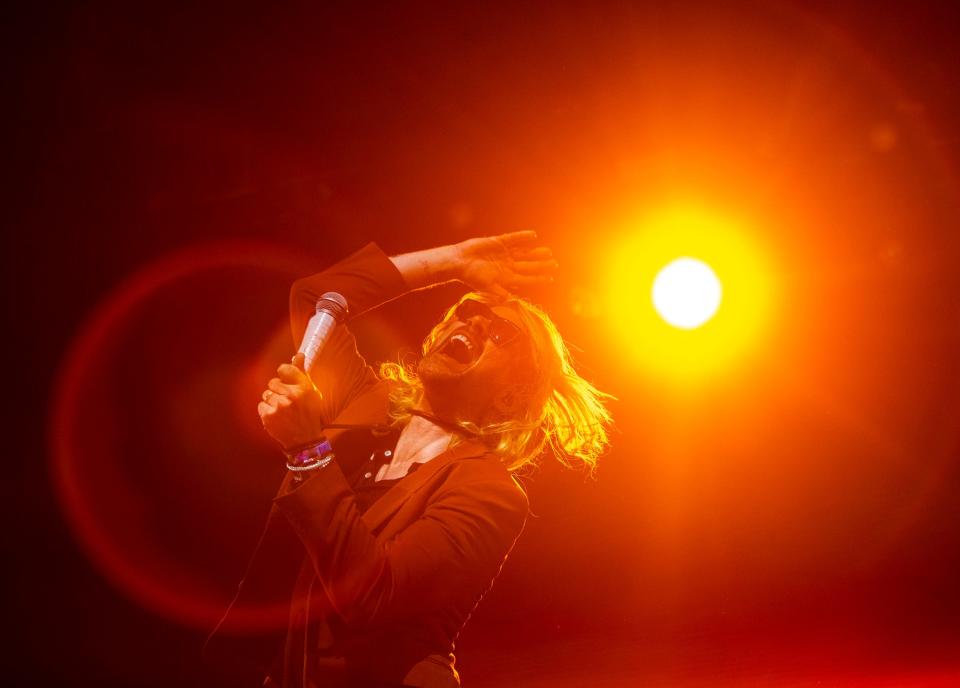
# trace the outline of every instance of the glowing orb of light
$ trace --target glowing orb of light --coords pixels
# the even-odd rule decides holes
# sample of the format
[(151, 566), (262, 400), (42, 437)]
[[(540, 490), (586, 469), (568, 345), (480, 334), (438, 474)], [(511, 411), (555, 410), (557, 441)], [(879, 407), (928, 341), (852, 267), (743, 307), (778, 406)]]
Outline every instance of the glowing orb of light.
[(611, 334), (610, 344), (623, 350), (618, 360), (634, 362), (646, 373), (684, 386), (722, 375), (734, 374), (738, 362), (755, 361), (768, 331), (778, 290), (769, 254), (760, 231), (749, 222), (691, 203), (677, 202), (639, 217), (624, 218), (622, 230), (606, 248), (604, 315)]
[(652, 294), (654, 306), (661, 317), (670, 324), (681, 329), (693, 329), (699, 327), (713, 317), (719, 307), (722, 296), (721, 284), (714, 271), (704, 262), (694, 258), (684, 257), (672, 261), (659, 272), (654, 280)]

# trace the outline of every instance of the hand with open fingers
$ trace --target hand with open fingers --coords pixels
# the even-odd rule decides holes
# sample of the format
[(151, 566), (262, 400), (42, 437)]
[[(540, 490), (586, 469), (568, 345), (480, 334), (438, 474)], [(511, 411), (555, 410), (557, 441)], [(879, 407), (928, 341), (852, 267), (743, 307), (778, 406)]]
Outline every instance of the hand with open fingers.
[(280, 365), (277, 370), (277, 376), (270, 380), (257, 408), (262, 423), (267, 432), (286, 450), (304, 446), (319, 440), (322, 435), (322, 399), (303, 367), (304, 355), (298, 353), (291, 362)]
[(494, 236), (467, 240), (455, 245), (459, 267), (459, 279), (475, 290), (489, 292), (505, 297), (511, 292), (528, 287), (552, 282), (558, 266), (550, 248), (539, 243), (536, 231), (521, 231)]

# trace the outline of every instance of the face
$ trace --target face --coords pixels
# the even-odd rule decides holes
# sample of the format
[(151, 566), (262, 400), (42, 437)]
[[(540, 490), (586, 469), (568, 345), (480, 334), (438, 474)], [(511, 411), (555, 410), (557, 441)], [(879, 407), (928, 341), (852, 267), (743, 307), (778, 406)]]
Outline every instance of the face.
[(420, 361), (418, 372), (424, 384), (427, 400), (434, 412), (449, 417), (465, 418), (480, 423), (491, 420), (491, 415), (508, 413), (512, 387), (527, 375), (532, 364), (529, 346), (529, 337), (518, 312), (509, 305), (490, 305), (468, 299), (459, 306), (455, 316), (443, 324), (436, 342)]

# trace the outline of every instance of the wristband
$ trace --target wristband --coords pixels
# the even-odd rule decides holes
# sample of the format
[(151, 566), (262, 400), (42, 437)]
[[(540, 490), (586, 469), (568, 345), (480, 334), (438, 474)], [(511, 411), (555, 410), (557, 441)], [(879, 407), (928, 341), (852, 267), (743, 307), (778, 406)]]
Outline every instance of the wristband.
[(309, 473), (323, 469), (332, 462), (335, 457), (331, 444), (328, 440), (324, 439), (319, 442), (290, 452), (285, 452), (287, 457), (287, 468), (292, 474), (293, 484), (301, 484)]
[(292, 470), (308, 465), (312, 468), (320, 467), (311, 465), (319, 461), (325, 465), (330, 462), (323, 459), (331, 459), (334, 457), (332, 445), (326, 438), (319, 441), (320, 442), (286, 452), (287, 462), (287, 466)]

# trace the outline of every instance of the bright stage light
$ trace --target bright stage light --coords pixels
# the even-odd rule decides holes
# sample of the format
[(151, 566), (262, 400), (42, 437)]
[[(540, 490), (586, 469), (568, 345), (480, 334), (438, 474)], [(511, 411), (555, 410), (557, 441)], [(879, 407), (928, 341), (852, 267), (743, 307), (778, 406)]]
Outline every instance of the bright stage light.
[(657, 275), (653, 283), (652, 298), (656, 310), (664, 320), (675, 327), (683, 329), (694, 329), (704, 324), (713, 317), (720, 305), (722, 294), (722, 287), (714, 271), (702, 261), (692, 258), (685, 257), (676, 259), (661, 270)]
[(773, 280), (758, 240), (739, 223), (698, 208), (678, 205), (629, 224), (619, 242), (610, 248), (604, 313), (615, 338), (622, 343), (625, 360), (633, 360), (653, 375), (663, 375), (675, 380), (699, 379), (709, 374), (732, 370), (735, 360), (745, 355), (766, 324), (773, 298)]

